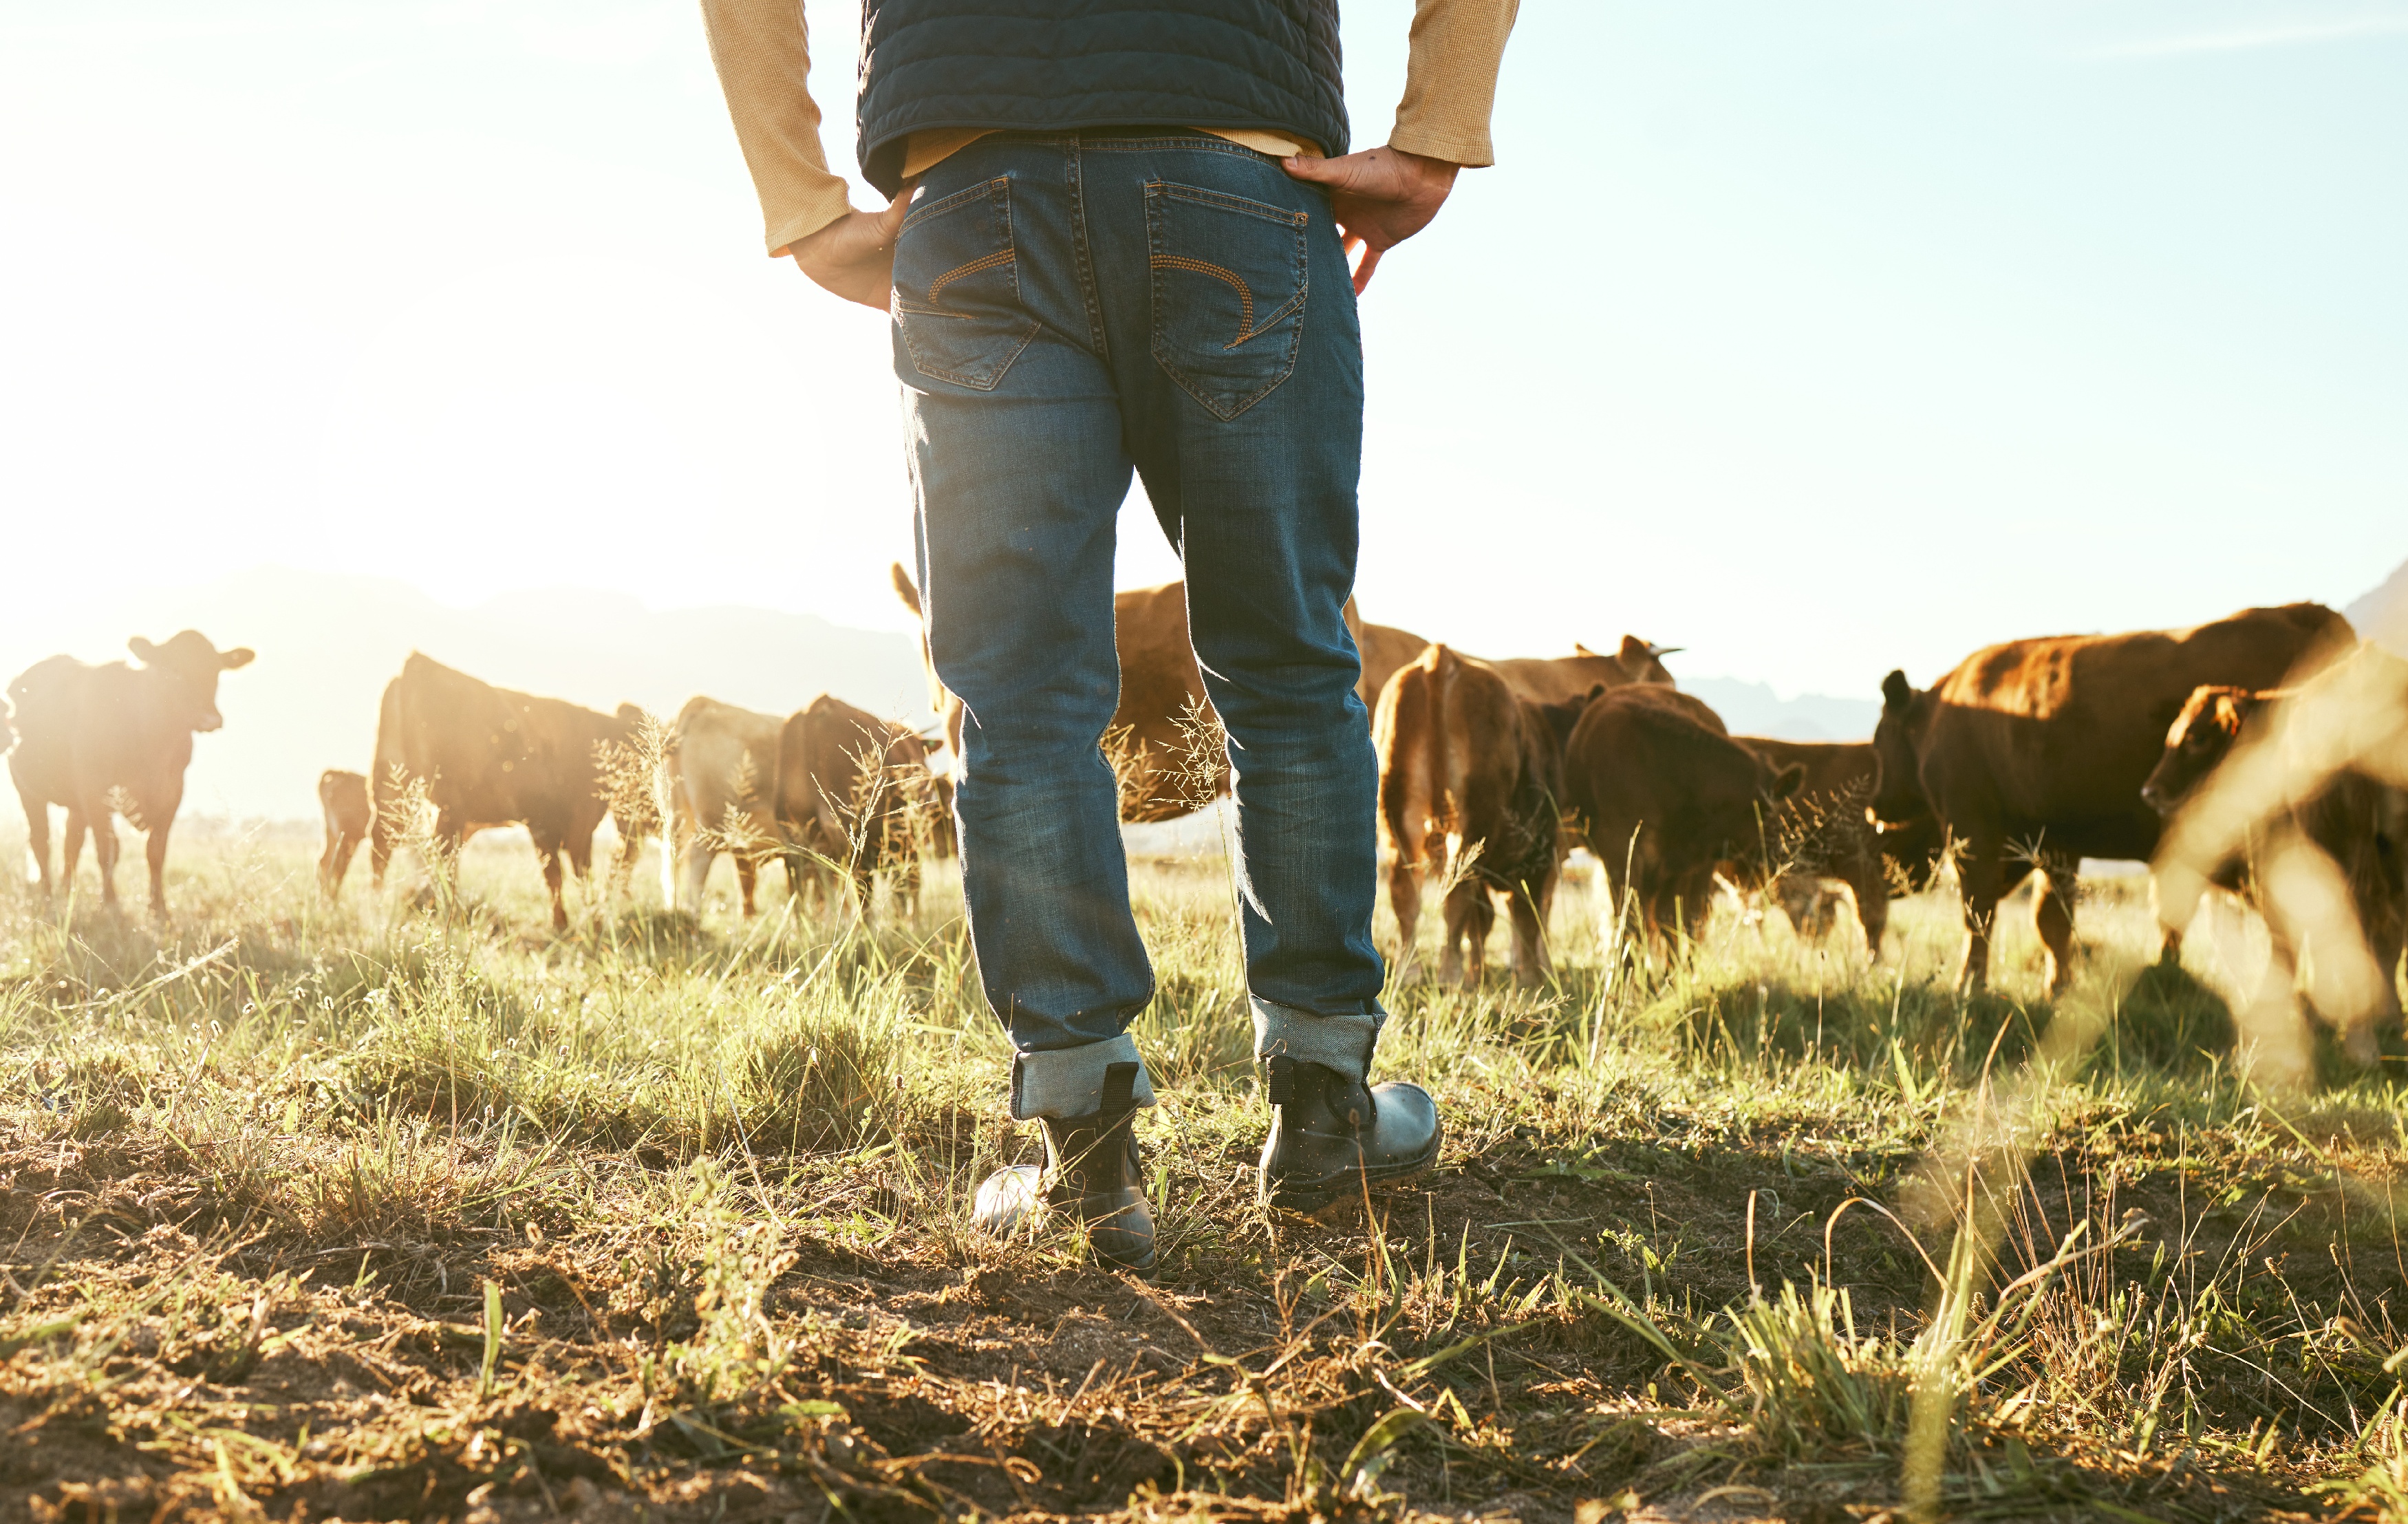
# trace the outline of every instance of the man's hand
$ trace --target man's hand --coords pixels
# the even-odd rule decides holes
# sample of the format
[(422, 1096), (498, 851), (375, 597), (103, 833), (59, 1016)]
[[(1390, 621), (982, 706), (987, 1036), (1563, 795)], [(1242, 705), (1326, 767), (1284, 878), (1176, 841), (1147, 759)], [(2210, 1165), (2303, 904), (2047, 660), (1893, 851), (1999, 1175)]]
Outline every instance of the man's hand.
[(803, 273), (821, 287), (839, 296), (883, 312), (889, 309), (895, 243), (908, 209), (911, 191), (908, 188), (881, 212), (853, 211), (790, 245), (787, 252)]
[(1297, 155), (1284, 160), (1283, 167), (1294, 178), (1326, 186), (1332, 191), (1333, 209), (1346, 250), (1360, 252), (1352, 281), (1358, 295), (1365, 290), (1383, 252), (1415, 234), (1433, 219), (1450, 194), (1459, 165), (1383, 146), (1331, 159)]

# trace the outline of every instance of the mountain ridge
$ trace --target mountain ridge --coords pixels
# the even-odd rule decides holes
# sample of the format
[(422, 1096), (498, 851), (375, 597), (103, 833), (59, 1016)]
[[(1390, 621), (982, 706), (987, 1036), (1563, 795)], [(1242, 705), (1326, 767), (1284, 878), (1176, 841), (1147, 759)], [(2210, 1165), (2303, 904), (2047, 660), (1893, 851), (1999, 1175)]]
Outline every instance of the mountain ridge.
[(2402, 658), (2408, 658), (2408, 561), (2403, 561), (2386, 580), (2343, 610), (2362, 639), (2372, 640)]

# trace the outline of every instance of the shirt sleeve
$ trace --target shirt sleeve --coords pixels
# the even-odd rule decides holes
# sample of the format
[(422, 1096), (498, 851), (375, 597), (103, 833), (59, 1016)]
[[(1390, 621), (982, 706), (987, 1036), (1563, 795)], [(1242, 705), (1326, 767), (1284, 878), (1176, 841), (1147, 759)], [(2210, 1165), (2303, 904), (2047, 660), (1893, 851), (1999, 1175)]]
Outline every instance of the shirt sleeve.
[(808, 90), (809, 55), (803, 0), (700, 0), (711, 53), (740, 147), (763, 208), (767, 251), (774, 257), (783, 254), (790, 244), (842, 217), (850, 208), (847, 182), (829, 169), (820, 135), (821, 113)]
[(1411, 31), (1407, 82), (1388, 144), (1402, 151), (1472, 167), (1495, 163), (1489, 127), (1501, 58), (1518, 9), (1518, 0), (1417, 0)]

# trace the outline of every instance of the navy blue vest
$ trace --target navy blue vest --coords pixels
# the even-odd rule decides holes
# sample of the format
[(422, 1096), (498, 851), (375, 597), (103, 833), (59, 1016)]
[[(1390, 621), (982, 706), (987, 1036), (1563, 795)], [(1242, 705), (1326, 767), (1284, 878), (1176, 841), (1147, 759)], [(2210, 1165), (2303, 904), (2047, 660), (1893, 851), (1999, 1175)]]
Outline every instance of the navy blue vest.
[(865, 0), (857, 119), (860, 162), (867, 180), (889, 196), (898, 190), (907, 137), (913, 131), (953, 128), (1056, 129), (1139, 124), (1270, 130), (1311, 140), (1332, 156), (1347, 151), (1349, 132), (1342, 90), (1337, 0)]

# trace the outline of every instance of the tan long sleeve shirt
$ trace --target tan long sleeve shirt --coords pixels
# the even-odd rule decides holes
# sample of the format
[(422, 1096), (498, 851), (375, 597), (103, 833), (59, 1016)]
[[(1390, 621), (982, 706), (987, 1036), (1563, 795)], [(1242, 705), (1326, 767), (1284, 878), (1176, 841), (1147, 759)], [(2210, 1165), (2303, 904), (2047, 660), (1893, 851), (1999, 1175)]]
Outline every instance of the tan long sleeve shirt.
[[(809, 54), (803, 0), (701, 0), (711, 52), (744, 155), (762, 204), (769, 253), (782, 256), (789, 245), (844, 215), (849, 208), (846, 181), (829, 169), (820, 133), (822, 113), (808, 93)], [(1501, 55), (1518, 8), (1518, 0), (1417, 0), (1411, 31), (1407, 82), (1388, 143), (1396, 149), (1471, 167), (1494, 163), (1489, 126)], [(906, 175), (922, 172), (982, 134), (957, 130), (913, 135), (906, 150)], [(1263, 151), (1281, 154), (1319, 150), (1274, 133), (1202, 129)]]

